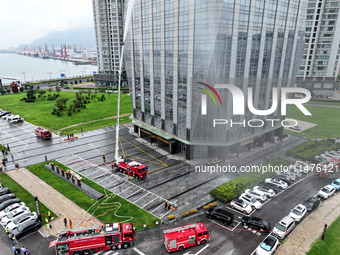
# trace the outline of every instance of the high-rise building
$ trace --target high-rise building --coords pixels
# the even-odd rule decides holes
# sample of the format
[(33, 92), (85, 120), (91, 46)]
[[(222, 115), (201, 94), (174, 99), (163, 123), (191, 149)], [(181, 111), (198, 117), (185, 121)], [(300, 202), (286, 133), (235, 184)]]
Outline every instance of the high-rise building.
[(335, 88), (339, 83), (337, 79), (340, 69), (340, 62), (339, 58), (340, 54), (340, 0), (308, 0), (306, 25), (305, 42), (303, 57), (299, 69), (297, 83), (302, 86), (308, 88), (317, 95), (324, 96), (331, 96)]
[[(230, 84), (238, 87), (243, 94), (253, 99), (254, 108), (261, 110), (270, 109), (273, 101), (272, 87), (288, 87), (294, 84), (302, 53), (307, 0), (198, 0), (194, 1), (180, 0), (150, 0), (148, 1), (134, 1), (132, 18), (125, 43), (126, 47), (124, 55), (133, 109), (133, 124), (139, 135), (172, 153), (180, 152), (188, 159), (224, 155), (230, 152), (239, 152), (255, 145), (260, 145), (281, 135), (283, 130), (279, 120), (283, 119), (279, 108), (267, 116), (257, 116), (246, 110), (244, 115), (234, 115), (232, 95), (228, 89), (223, 88), (218, 84)], [(222, 125), (212, 126), (216, 118), (228, 123)], [(252, 95), (248, 94), (248, 87), (252, 87)], [(271, 123), (269, 119), (277, 120)]]
[(121, 53), (121, 47), (123, 40), (123, 28), (124, 0), (93, 0), (93, 5), (94, 21), (96, 37), (98, 60), (98, 74), (93, 75), (97, 85), (102, 86), (114, 87), (118, 84), (119, 64)]

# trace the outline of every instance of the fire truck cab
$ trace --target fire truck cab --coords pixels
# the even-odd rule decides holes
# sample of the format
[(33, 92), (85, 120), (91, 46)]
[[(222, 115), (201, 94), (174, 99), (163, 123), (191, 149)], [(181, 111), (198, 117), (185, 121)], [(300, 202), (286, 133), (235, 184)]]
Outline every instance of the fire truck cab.
[(148, 168), (147, 166), (130, 159), (125, 159), (126, 158), (123, 159), (117, 163), (113, 163), (113, 168), (122, 172), (123, 172), (129, 176), (136, 177), (134, 178), (141, 179), (145, 179), (147, 176), (147, 172)]
[(131, 246), (134, 246), (135, 235), (132, 223), (112, 223), (114, 224), (109, 224), (96, 228), (95, 227), (91, 228), (82, 229), (65, 231), (59, 232), (57, 240), (56, 240), (50, 244), (50, 247), (55, 245), (56, 253), (58, 255), (87, 255), (101, 251), (115, 250), (123, 248), (125, 249)]
[(41, 127), (37, 127), (35, 130), (35, 132), (36, 136), (37, 136), (46, 140), (49, 139), (53, 138), (52, 137), (52, 133), (48, 130)]
[(210, 235), (207, 229), (203, 223), (195, 223), (162, 231), (164, 235), (163, 238), (164, 244), (167, 251), (170, 252), (180, 250), (202, 244), (204, 244), (210, 240)]

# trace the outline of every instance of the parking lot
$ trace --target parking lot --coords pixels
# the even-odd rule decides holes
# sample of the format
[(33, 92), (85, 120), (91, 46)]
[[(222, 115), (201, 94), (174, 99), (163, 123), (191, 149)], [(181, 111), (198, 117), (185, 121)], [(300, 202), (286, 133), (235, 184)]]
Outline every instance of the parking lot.
[[(142, 181), (131, 179), (119, 172), (112, 173), (111, 163), (114, 157), (114, 139), (115, 127), (110, 127), (75, 135), (79, 137), (73, 141), (64, 141), (64, 137), (54, 135), (52, 140), (44, 141), (34, 136), (34, 126), (28, 123), (10, 124), (5, 121), (0, 120), (1, 135), (0, 140), (4, 145), (9, 144), (12, 153), (8, 155), (7, 170), (15, 169), (14, 163), (18, 163), (20, 167), (42, 162), (45, 155), (49, 159), (54, 159), (64, 164), (153, 214), (164, 219), (173, 211), (164, 210), (164, 200), (168, 200), (179, 207), (176, 212), (178, 216), (183, 212), (210, 202), (213, 198), (207, 194), (209, 190), (232, 179), (236, 178), (238, 174), (211, 175), (202, 173), (195, 173), (186, 162), (166, 153), (159, 152), (142, 140), (133, 135), (128, 127), (122, 125), (120, 135), (120, 143), (121, 153), (149, 166), (149, 174), (146, 180)], [(235, 214), (235, 220), (232, 226), (225, 226), (219, 222), (207, 220), (204, 215), (191, 217), (181, 221), (180, 225), (193, 222), (201, 221), (205, 223), (211, 234), (211, 242), (203, 247), (195, 247), (179, 254), (189, 253), (194, 254), (202, 249), (201, 254), (228, 254), (251, 254), (256, 247), (268, 234), (246, 228), (240, 223), (243, 213), (226, 208)], [(330, 179), (313, 176), (298, 180), (295, 184), (266, 202), (261, 210), (252, 212), (251, 215), (263, 218), (273, 225), (284, 216), (288, 214), (292, 208), (309, 197), (317, 193), (318, 189), (329, 183)], [(136, 248), (115, 252), (111, 254), (166, 254), (162, 241), (162, 228), (170, 228), (176, 221), (165, 227), (147, 230), (136, 233)], [(282, 152), (277, 149), (271, 149), (270, 157), (276, 157)], [(106, 155), (106, 163), (103, 162), (102, 154)], [(292, 141), (291, 147), (297, 142)]]

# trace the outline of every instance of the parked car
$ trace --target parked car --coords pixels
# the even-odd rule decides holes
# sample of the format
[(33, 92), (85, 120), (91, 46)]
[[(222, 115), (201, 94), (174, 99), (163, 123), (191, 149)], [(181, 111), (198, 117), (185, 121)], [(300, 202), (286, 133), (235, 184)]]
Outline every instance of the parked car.
[(9, 122), (13, 124), (16, 123), (22, 123), (24, 120), (22, 117), (18, 116), (14, 117), (13, 117), (9, 119)]
[(305, 200), (303, 204), (307, 209), (308, 212), (311, 212), (312, 211), (319, 206), (320, 202), (320, 199), (317, 197), (310, 197), (309, 199)]
[(303, 128), (301, 126), (291, 126), (290, 129), (299, 131)]
[(289, 185), (285, 182), (281, 180), (272, 178), (269, 178), (265, 179), (265, 182), (273, 184), (277, 186), (281, 189), (286, 189), (288, 186)]
[(293, 180), (290, 176), (284, 175), (277, 175), (273, 176), (273, 178), (284, 181), (286, 183), (289, 185), (293, 184)]
[(242, 200), (240, 199), (235, 199), (231, 201), (230, 206), (232, 208), (240, 211), (247, 214), (251, 213), (253, 209), (251, 209), (253, 208)]
[(7, 200), (15, 198), (15, 195), (12, 193), (8, 194), (7, 194), (0, 196), (0, 203), (1, 203)]
[(334, 180), (331, 184), (337, 191), (340, 190), (340, 179), (335, 179), (337, 180)]
[(256, 198), (249, 195), (245, 193), (244, 193), (240, 195), (239, 198), (241, 200), (250, 206), (251, 206), (252, 209), (256, 209), (258, 210), (262, 208), (262, 203), (256, 199)]
[(35, 220), (33, 221), (37, 220), (38, 217), (36, 212), (30, 212), (21, 215), (7, 225), (6, 228), (7, 228), (9, 232), (11, 232), (15, 229), (20, 225), (28, 221)]
[(265, 201), (267, 198), (266, 194), (264, 192), (257, 190), (251, 189), (247, 189), (246, 188), (245, 193), (259, 200), (260, 201)]
[(305, 173), (309, 172), (312, 168), (307, 162), (300, 161), (296, 161), (294, 165), (298, 171), (299, 170), (301, 171), (299, 172)]
[(9, 238), (12, 238), (14, 235), (17, 240), (18, 240), (24, 236), (25, 235), (29, 233), (37, 231), (41, 226), (41, 222), (38, 220), (32, 220), (19, 225), (16, 229), (15, 228), (9, 236)]
[(0, 204), (0, 211), (4, 210), (6, 208), (11, 205), (15, 203), (19, 203), (21, 201), (17, 198), (13, 198), (15, 199), (10, 199), (5, 201), (1, 203)]
[(1, 219), (5, 216), (10, 212), (21, 207), (25, 207), (26, 206), (24, 202), (19, 203), (13, 204), (9, 206), (0, 212), (0, 219)]
[(255, 254), (258, 255), (271, 255), (275, 253), (278, 248), (280, 244), (280, 241), (276, 238), (273, 236), (270, 235), (266, 237), (263, 242), (259, 244), (259, 245), (256, 249)]
[(16, 219), (18, 216), (22, 215), (27, 212), (31, 212), (30, 211), (28, 207), (22, 207), (24, 208), (19, 208), (9, 213), (4, 217), (1, 220), (1, 225), (5, 227), (9, 223)]
[(12, 114), (8, 114), (6, 115), (5, 115), (1, 117), (3, 120), (7, 120), (9, 118), (7, 117), (14, 116)]
[(232, 225), (234, 218), (234, 214), (233, 214), (230, 212), (221, 208), (209, 208), (207, 212), (207, 218), (211, 219), (215, 219), (219, 220), (224, 224)]
[(275, 194), (275, 191), (265, 186), (256, 186), (252, 189), (254, 190), (258, 190), (264, 192), (267, 196), (267, 197), (271, 198), (271, 197), (275, 196), (276, 192)]
[(0, 196), (11, 193), (10, 189), (6, 187), (7, 188), (0, 188)]
[(305, 216), (307, 212), (307, 208), (304, 205), (300, 204), (298, 205), (293, 209), (291, 211), (289, 215), (289, 216), (297, 222), (300, 222), (304, 216)]
[(280, 188), (276, 185), (269, 183), (262, 182), (260, 183), (259, 184), (260, 187), (265, 187), (273, 190), (276, 194), (280, 192)]
[(243, 215), (242, 220), (243, 225), (250, 227), (253, 229), (256, 229), (261, 231), (270, 232), (271, 228), (270, 227), (270, 223), (260, 218), (256, 217), (250, 217), (244, 216)]
[(5, 111), (0, 113), (0, 117), (2, 117), (6, 115), (13, 114), (11, 112)]
[(327, 185), (321, 189), (318, 193), (318, 196), (321, 198), (326, 199), (333, 195), (335, 192), (335, 188), (331, 185)]
[(295, 221), (289, 216), (286, 216), (278, 222), (274, 227), (272, 232), (272, 236), (273, 235), (281, 240), (286, 238), (290, 232), (294, 229), (295, 225)]

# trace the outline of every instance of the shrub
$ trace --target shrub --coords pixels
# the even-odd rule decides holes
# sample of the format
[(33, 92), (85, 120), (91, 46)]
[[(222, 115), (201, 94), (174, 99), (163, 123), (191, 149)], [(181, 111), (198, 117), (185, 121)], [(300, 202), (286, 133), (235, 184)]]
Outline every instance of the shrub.
[[(220, 186), (210, 191), (209, 194), (221, 201), (227, 203), (241, 195), (245, 190), (253, 187), (267, 178), (272, 176), (273, 172), (267, 172), (262, 174), (261, 172), (257, 173), (247, 173), (242, 176)], [(280, 159), (276, 159), (269, 162), (268, 161), (268, 165), (276, 166), (283, 165), (289, 165), (290, 163), (286, 161)]]

